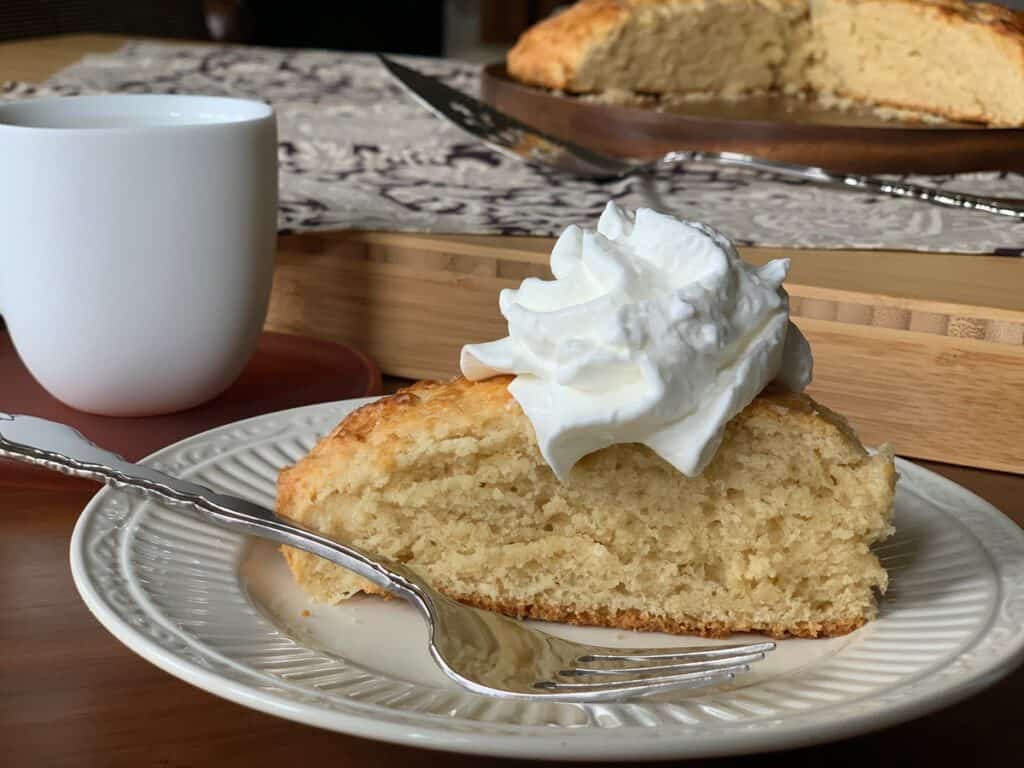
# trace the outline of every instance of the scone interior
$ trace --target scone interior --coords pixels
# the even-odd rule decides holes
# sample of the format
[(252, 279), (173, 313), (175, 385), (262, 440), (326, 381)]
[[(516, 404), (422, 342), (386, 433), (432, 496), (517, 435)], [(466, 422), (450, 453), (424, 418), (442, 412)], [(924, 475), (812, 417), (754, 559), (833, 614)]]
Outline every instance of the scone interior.
[[(283, 471), (279, 485), (279, 512), (326, 534), (410, 565), (441, 591), (460, 601), (518, 616), (635, 629), (720, 636), (743, 631), (809, 637), (847, 633), (877, 615), (875, 593), (885, 590), (888, 577), (869, 547), (890, 533), (895, 475), (889, 450), (869, 456), (842, 420), (803, 395), (762, 395), (730, 423), (716, 457), (699, 477), (687, 478), (643, 445), (616, 445), (586, 456), (560, 484), (539, 454), (531, 425), (507, 390), (507, 376), (480, 382), (423, 383), (354, 412), (297, 465)], [(295, 577), (313, 598), (333, 603), (377, 588), (354, 574), (306, 553), (283, 549)]]
[(813, 38), (817, 53), (804, 72), (807, 84), (819, 93), (840, 95), (862, 102), (945, 116), (951, 119), (1011, 126), (1024, 124), (1024, 15), (989, 4), (968, 5), (954, 0), (812, 0)]
[(720, 0), (719, 2), (691, 3), (684, 13), (669, 5), (641, 6), (614, 34), (595, 46), (583, 57), (573, 80), (573, 88), (584, 92), (603, 90), (631, 90), (650, 93), (716, 93), (728, 97), (768, 91), (780, 85), (788, 71), (790, 52), (804, 44), (809, 37), (805, 6), (801, 3), (767, 3), (750, 0)]

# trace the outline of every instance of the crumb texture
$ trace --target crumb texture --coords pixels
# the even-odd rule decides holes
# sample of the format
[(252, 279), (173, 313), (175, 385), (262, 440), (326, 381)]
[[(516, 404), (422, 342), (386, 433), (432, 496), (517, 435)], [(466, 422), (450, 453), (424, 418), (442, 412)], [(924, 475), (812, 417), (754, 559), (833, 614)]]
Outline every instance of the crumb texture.
[(658, 94), (677, 101), (686, 94), (732, 98), (772, 91), (810, 94), (827, 106), (849, 101), (879, 108), (878, 115), (933, 117), (1003, 126), (1024, 126), (1024, 13), (986, 3), (967, 3), (962, 0), (584, 0), (526, 31), (508, 56), (509, 74), (525, 82), (572, 93), (608, 95), (610, 100), (623, 103), (622, 93)]
[[(884, 591), (888, 578), (869, 546), (890, 534), (895, 474), (890, 450), (869, 456), (843, 420), (807, 397), (788, 394), (762, 395), (730, 423), (717, 457), (699, 477), (687, 478), (642, 445), (616, 445), (583, 458), (564, 485), (558, 482), (539, 454), (531, 425), (507, 390), (507, 376), (480, 382), (422, 383), (353, 412), (300, 462), (280, 473), (278, 504), (280, 513), (315, 529), (411, 566), (442, 592), (462, 601), (519, 616), (608, 626), (721, 636), (740, 630), (809, 637), (847, 633), (876, 615), (875, 591)], [(316, 599), (334, 603), (375, 587), (353, 574), (314, 556), (285, 548), (284, 552), (297, 581)]]

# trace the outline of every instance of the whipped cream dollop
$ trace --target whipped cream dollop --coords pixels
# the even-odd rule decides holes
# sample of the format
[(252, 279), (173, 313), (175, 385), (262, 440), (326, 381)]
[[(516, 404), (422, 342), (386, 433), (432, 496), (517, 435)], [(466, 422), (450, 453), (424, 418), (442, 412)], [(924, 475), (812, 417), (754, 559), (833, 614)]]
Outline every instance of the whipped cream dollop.
[(542, 455), (560, 480), (565, 481), (579, 458), (615, 443), (643, 443), (687, 476), (698, 475), (715, 455), (727, 424), (773, 379), (798, 392), (810, 382), (812, 363), (809, 344), (789, 319), (788, 297), (781, 285), (789, 270), (789, 260), (774, 260), (759, 268), (742, 261), (728, 239), (708, 227), (641, 208), (632, 215), (609, 202), (594, 232), (570, 225), (556, 242), (550, 257), (554, 281), (526, 278), (518, 290), (506, 289), (500, 293), (500, 310), (508, 322), (509, 336), (494, 342), (464, 346), (460, 359), (463, 376), (475, 381), (501, 374), (516, 374), (508, 389), (533, 425)]

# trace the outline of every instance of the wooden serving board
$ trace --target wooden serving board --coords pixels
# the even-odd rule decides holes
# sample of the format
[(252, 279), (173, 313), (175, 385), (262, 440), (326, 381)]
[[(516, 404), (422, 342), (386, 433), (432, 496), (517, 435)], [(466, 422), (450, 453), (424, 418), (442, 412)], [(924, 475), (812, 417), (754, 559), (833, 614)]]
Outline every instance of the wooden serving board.
[[(792, 259), (789, 289), (794, 319), (810, 340), (815, 356), (815, 377), (810, 393), (849, 418), (867, 444), (893, 443), (901, 455), (1024, 474), (1024, 259), (906, 252), (829, 251), (752, 248), (741, 250), (745, 259), (758, 264), (779, 256)], [(526, 276), (550, 277), (547, 264), (553, 239), (356, 232), (282, 236), (268, 322), (271, 329), (335, 340), (367, 350), (387, 374), (416, 378), (443, 378), (456, 374), (462, 344), (505, 336), (506, 325), (498, 310), (498, 290), (516, 286)]]
[(967, 125), (885, 121), (867, 110), (839, 111), (793, 97), (778, 95), (739, 100), (719, 100), (686, 103), (666, 112), (650, 108), (599, 103), (522, 84), (509, 77), (502, 62), (485, 66), (481, 79), (482, 99), (498, 109), (545, 132), (595, 150), (638, 158), (656, 158), (671, 150), (733, 151), (765, 158), (862, 173), (947, 173), (989, 169), (1024, 170), (1024, 129), (998, 129)]

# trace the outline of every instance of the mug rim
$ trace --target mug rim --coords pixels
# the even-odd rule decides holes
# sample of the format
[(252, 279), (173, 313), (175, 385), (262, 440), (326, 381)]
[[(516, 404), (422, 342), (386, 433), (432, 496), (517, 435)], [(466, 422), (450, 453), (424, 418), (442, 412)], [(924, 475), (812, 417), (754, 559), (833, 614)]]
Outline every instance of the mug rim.
[[(0, 103), (0, 131), (47, 132), (58, 134), (85, 134), (134, 133), (154, 131), (174, 131), (202, 129), (220, 129), (255, 123), (274, 118), (274, 110), (271, 104), (254, 99), (196, 94), (88, 94), (68, 96), (47, 96)], [(203, 119), (193, 110), (194, 117), (180, 122), (99, 126), (77, 125), (49, 125), (40, 119), (41, 124), (8, 122), (10, 113), (26, 110), (30, 113), (41, 111), (43, 116), (67, 116), (69, 112), (61, 107), (83, 107), (105, 104), (143, 103), (148, 102), (177, 102), (183, 105), (189, 103), (215, 108), (218, 104), (223, 108), (234, 107), (233, 111), (219, 114), (215, 119)], [(90, 115), (86, 108), (80, 115)]]

